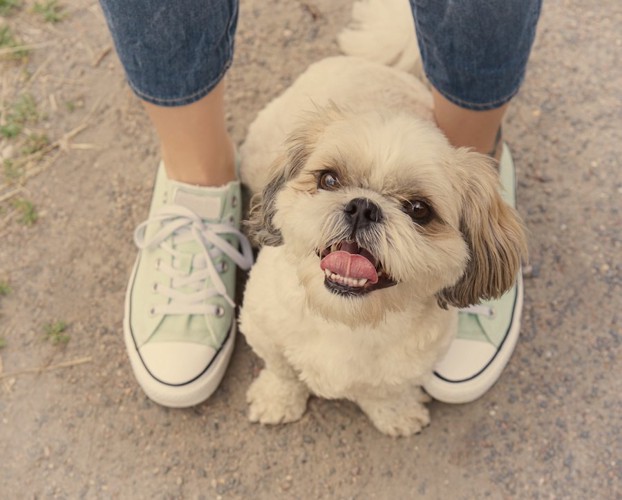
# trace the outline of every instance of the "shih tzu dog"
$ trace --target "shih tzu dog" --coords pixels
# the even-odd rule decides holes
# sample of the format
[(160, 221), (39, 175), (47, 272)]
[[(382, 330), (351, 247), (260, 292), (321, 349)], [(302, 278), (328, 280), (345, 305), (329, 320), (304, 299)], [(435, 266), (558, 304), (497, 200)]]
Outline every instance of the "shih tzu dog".
[(424, 403), (429, 399), (420, 388), (448, 347), (457, 330), (457, 308), (501, 295), (514, 284), (525, 249), (525, 236), (517, 212), (502, 201), (494, 162), (486, 156), (451, 146), (433, 122), (430, 92), (418, 79), (400, 70), (356, 57), (330, 57), (311, 66), (295, 83), (262, 111), (251, 126), (242, 151), (241, 180), (254, 192), (248, 229), (261, 250), (247, 282), (240, 318), (241, 332), (266, 365), (247, 392), (251, 421), (272, 424), (295, 421), (303, 416), (310, 393), (323, 398), (343, 398), (356, 402), (381, 432), (394, 436), (415, 434), (430, 422)]

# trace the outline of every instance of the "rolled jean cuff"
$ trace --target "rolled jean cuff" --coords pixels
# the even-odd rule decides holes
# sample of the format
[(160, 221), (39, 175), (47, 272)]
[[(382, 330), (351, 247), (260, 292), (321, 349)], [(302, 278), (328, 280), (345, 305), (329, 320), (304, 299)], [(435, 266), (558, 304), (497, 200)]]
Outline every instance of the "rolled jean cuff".
[(142, 0), (138, 1), (116, 0), (100, 0), (101, 5), (129, 84), (137, 96), (150, 103), (161, 106), (180, 106), (190, 104), (203, 98), (221, 81), (233, 60), (235, 31), (237, 26), (238, 0)]
[(449, 93), (449, 92), (442, 88), (442, 84), (436, 82), (428, 76), (428, 79), (433, 87), (446, 99), (461, 108), (476, 111), (483, 111), (497, 109), (510, 101), (518, 92), (524, 78), (524, 73), (519, 80), (511, 87), (512, 89), (510, 93), (493, 101), (485, 102), (474, 102), (466, 101)]
[(488, 110), (498, 108), (508, 102), (518, 91), (524, 79), (528, 59), (535, 36), (535, 31), (541, 8), (541, 0), (473, 0), (463, 1), (441, 0), (410, 0), (424, 69), (430, 82), (441, 95), (460, 107), (473, 110)]

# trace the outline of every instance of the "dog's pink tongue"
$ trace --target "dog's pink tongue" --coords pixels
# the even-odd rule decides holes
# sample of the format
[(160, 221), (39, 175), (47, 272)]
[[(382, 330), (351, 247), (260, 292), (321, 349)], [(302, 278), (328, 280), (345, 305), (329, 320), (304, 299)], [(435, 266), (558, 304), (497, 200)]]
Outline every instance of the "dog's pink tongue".
[(320, 263), (322, 270), (328, 270), (335, 274), (355, 279), (366, 279), (373, 284), (378, 281), (378, 276), (374, 265), (366, 258), (359, 254), (352, 254), (345, 251), (335, 251), (326, 256)]

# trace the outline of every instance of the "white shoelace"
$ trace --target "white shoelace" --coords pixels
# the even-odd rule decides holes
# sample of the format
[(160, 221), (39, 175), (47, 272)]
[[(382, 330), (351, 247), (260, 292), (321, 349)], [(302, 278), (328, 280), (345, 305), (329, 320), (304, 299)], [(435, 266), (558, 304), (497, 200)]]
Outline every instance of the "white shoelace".
[(486, 305), (476, 304), (478, 305), (472, 305), (468, 307), (459, 309), (459, 312), (483, 316), (490, 318), (494, 317), (495, 311), (493, 307)]
[[(210, 315), (221, 316), (225, 313), (222, 308), (207, 301), (212, 297), (221, 296), (234, 308), (236, 304), (229, 295), (219, 273), (226, 269), (222, 264), (218, 270), (213, 261), (224, 254), (243, 270), (249, 270), (253, 262), (252, 250), (248, 240), (237, 228), (221, 223), (207, 223), (192, 211), (180, 205), (165, 205), (154, 216), (140, 224), (136, 229), (134, 235), (135, 244), (141, 249), (154, 249), (159, 247), (173, 256), (171, 266), (158, 260), (158, 270), (171, 278), (170, 285), (154, 284), (154, 291), (167, 297), (167, 303), (156, 306), (150, 311), (151, 314), (172, 315), (186, 314), (191, 315)], [(199, 245), (201, 251), (191, 257), (193, 271), (189, 274), (175, 266), (176, 259), (189, 258), (189, 253), (178, 251), (166, 240), (173, 235), (177, 245), (193, 241)], [(159, 229), (149, 240), (145, 239), (146, 229), (150, 224), (159, 224)], [(240, 243), (241, 251), (233, 246), (220, 235), (234, 235)], [(207, 279), (211, 282), (211, 287), (206, 286)]]

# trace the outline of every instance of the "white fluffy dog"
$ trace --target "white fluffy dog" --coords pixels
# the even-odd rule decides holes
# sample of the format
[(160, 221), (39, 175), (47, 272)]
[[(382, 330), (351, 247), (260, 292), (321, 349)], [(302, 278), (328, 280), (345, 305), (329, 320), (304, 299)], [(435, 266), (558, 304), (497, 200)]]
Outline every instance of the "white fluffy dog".
[(411, 435), (430, 422), (421, 385), (446, 350), (457, 329), (457, 308), (502, 295), (514, 283), (526, 244), (518, 214), (501, 200), (494, 162), (483, 155), (452, 147), (432, 121), (431, 97), (425, 85), (406, 72), (357, 57), (342, 56), (323, 60), (311, 66), (288, 90), (269, 104), (252, 124), (242, 151), (242, 179), (255, 194), (249, 224), (252, 235), (262, 247), (247, 283), (239, 324), (248, 342), (266, 365), (247, 393), (251, 420), (270, 424), (295, 421), (303, 415), (310, 393), (325, 398), (343, 398), (356, 402), (381, 432), (392, 435)]

